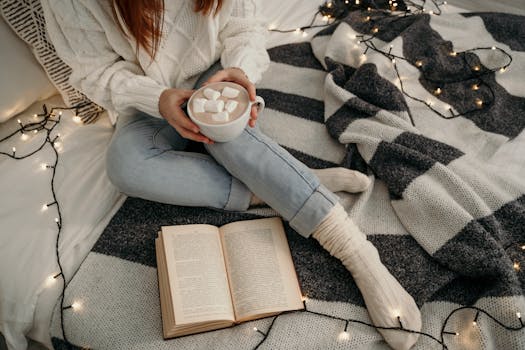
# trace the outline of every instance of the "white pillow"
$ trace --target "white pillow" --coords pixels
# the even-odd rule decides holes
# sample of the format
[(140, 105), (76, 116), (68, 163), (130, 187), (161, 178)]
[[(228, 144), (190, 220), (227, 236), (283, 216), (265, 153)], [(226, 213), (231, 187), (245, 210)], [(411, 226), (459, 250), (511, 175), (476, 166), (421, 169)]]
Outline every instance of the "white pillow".
[(32, 53), (30, 48), (16, 35), (4, 20), (0, 17), (0, 54), (0, 123), (5, 121), (23, 111), (32, 104), (37, 101), (46, 99), (58, 92)]
[(32, 53), (43, 68), (50, 80), (61, 95), (66, 106), (71, 107), (77, 107), (77, 115), (81, 118), (84, 123), (94, 122), (103, 110), (102, 108), (91, 101), (83, 94), (69, 84), (69, 77), (71, 73), (71, 68), (60, 59), (48, 37), (46, 30), (45, 18), (40, 0), (0, 0), (0, 12), (7, 24), (11, 27), (18, 37), (30, 47)]

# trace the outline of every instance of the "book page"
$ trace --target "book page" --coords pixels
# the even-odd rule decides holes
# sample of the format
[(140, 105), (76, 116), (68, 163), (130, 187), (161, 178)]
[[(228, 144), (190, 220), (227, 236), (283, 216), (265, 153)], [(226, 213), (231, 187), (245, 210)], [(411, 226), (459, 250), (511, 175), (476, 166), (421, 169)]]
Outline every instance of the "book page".
[(221, 235), (235, 313), (237, 322), (262, 314), (303, 308), (302, 297), (289, 248), (280, 218), (268, 218), (270, 219), (251, 220), (243, 222), (237, 222), (221, 227)]
[(233, 309), (219, 236), (217, 227), (209, 225), (183, 225), (179, 226), (162, 227), (162, 233), (166, 258), (170, 289), (174, 307), (175, 321), (177, 325), (215, 320), (233, 320)]

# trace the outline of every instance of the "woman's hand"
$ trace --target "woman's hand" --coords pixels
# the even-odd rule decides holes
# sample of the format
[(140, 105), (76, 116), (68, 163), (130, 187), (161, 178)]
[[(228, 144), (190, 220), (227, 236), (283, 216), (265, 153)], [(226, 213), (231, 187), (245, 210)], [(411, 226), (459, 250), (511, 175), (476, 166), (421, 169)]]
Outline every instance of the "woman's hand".
[[(244, 87), (248, 91), (249, 97), (252, 102), (255, 101), (256, 95), (256, 90), (254, 84), (252, 84), (242, 69), (235, 67), (231, 67), (218, 71), (202, 85), (206, 85), (210, 83), (217, 82), (225, 81), (234, 82)], [(251, 116), (249, 123), (250, 127), (254, 127), (256, 122), (258, 109), (255, 103), (252, 107), (250, 116)]]
[(170, 125), (175, 128), (178, 133), (184, 138), (209, 144), (213, 144), (213, 141), (200, 133), (199, 127), (189, 119), (181, 107), (181, 105), (189, 99), (194, 91), (195, 90), (189, 90), (170, 88), (172, 89), (167, 89), (162, 92), (159, 99), (159, 111), (163, 118), (167, 120)]

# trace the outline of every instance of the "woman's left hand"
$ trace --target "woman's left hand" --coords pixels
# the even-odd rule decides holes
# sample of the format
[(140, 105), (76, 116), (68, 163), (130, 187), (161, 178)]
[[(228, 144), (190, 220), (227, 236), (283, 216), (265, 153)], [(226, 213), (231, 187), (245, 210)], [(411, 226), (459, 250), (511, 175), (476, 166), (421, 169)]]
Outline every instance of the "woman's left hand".
[[(256, 90), (254, 84), (251, 83), (247, 76), (242, 69), (236, 67), (232, 67), (221, 70), (216, 73), (203, 84), (204, 85), (215, 82), (227, 81), (236, 83), (244, 87), (248, 92), (250, 100), (254, 103), (256, 96)], [(256, 123), (258, 109), (255, 103), (252, 107), (250, 116), (251, 116), (249, 123), (250, 127), (254, 127)]]

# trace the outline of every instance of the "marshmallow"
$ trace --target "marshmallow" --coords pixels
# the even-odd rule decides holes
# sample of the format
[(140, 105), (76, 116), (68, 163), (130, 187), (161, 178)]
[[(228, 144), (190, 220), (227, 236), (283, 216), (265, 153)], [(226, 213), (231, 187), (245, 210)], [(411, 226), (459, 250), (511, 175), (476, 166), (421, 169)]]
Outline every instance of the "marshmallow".
[(228, 98), (236, 98), (239, 94), (239, 90), (238, 90), (228, 86), (224, 87), (222, 91), (222, 95)]
[(229, 100), (226, 102), (225, 109), (230, 113), (231, 113), (237, 108), (238, 104), (238, 102), (233, 100)]
[(193, 100), (193, 112), (197, 113), (201, 113), (205, 112), (205, 104), (207, 100), (202, 98), (195, 98), (197, 99)]
[(217, 122), (226, 122), (229, 120), (229, 116), (228, 112), (224, 111), (222, 112), (216, 113), (211, 115), (212, 119)]
[(216, 113), (218, 112), (222, 112), (224, 108), (224, 102), (221, 100), (207, 100), (204, 105), (205, 110), (208, 112), (212, 112)]
[(220, 92), (217, 91), (210, 88), (205, 88), (203, 92), (204, 96), (209, 99), (212, 100), (217, 100), (220, 96), (221, 95)]

